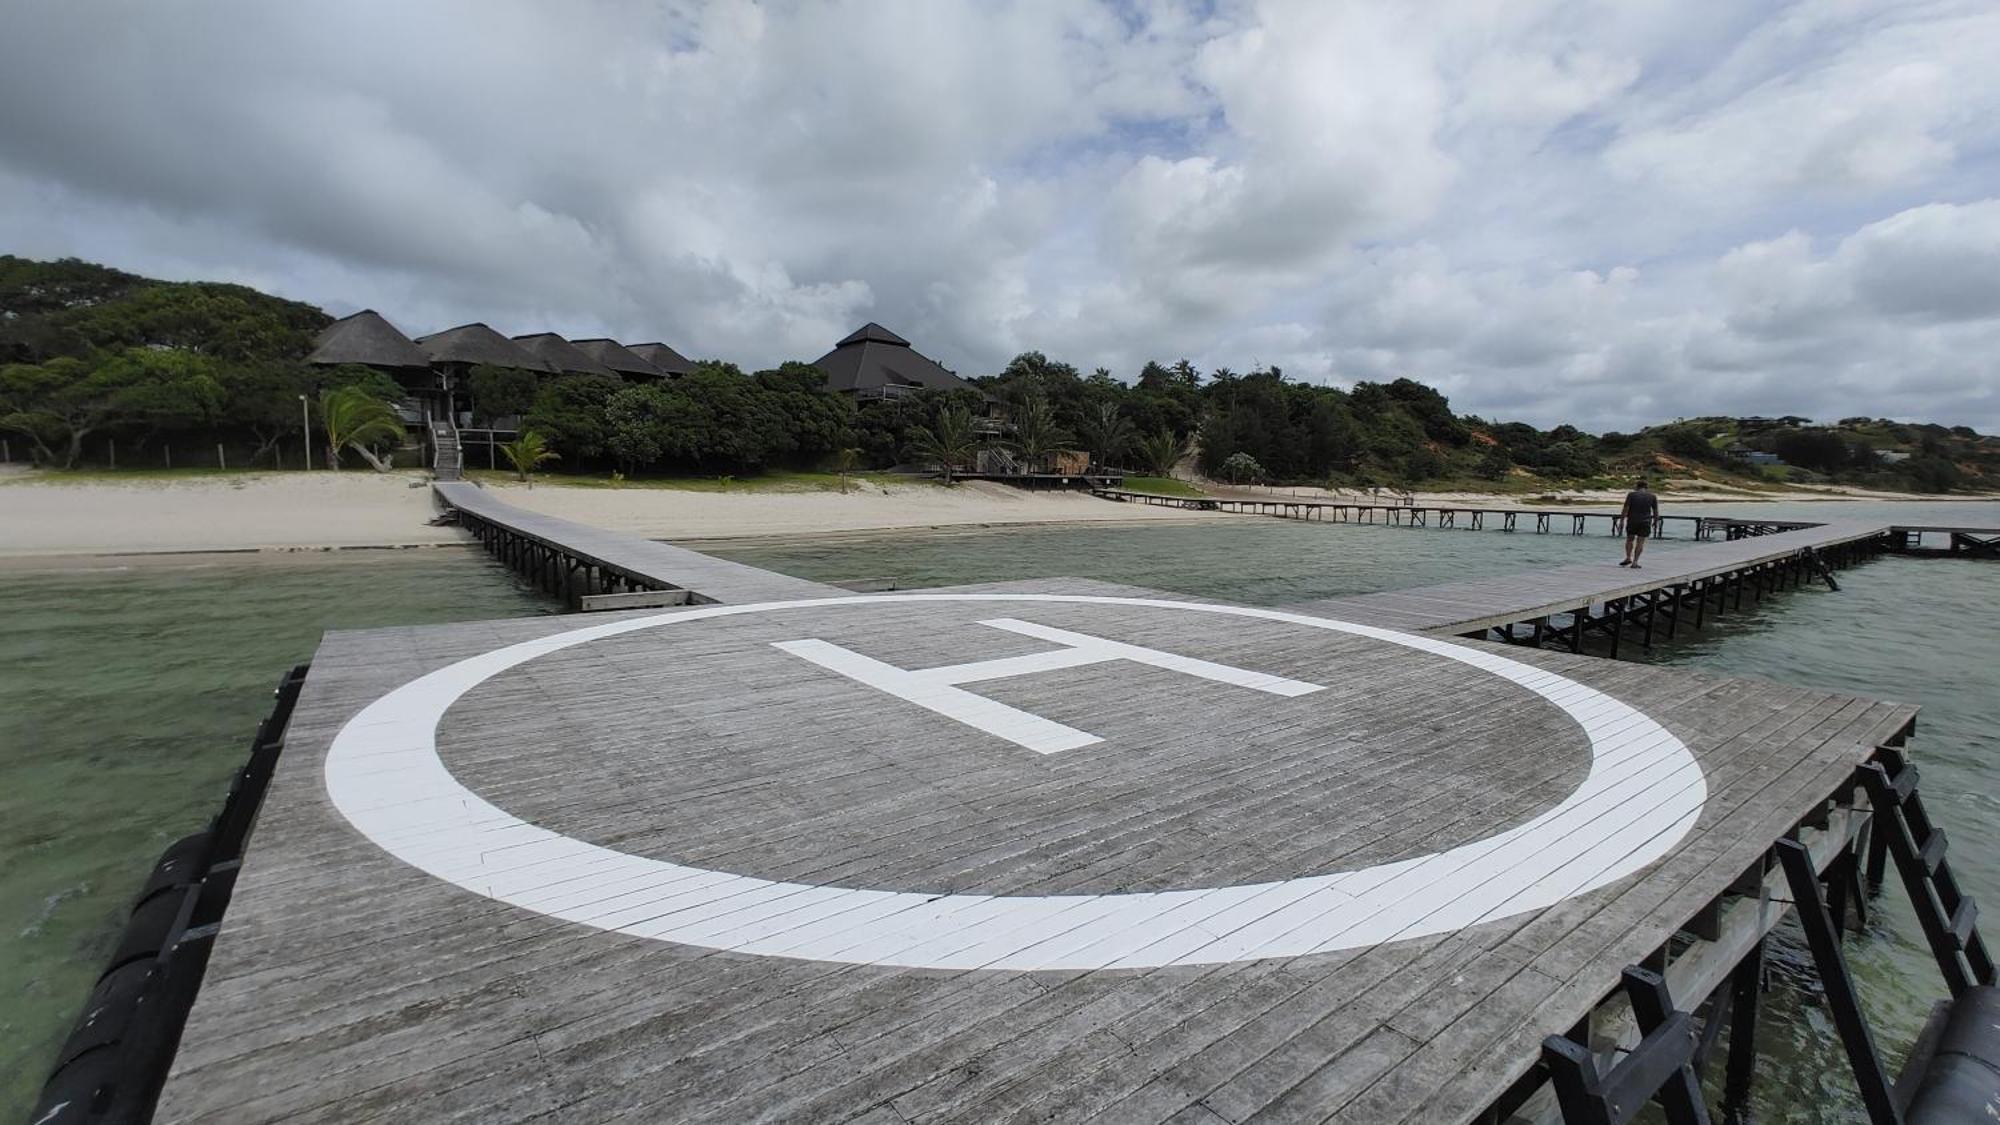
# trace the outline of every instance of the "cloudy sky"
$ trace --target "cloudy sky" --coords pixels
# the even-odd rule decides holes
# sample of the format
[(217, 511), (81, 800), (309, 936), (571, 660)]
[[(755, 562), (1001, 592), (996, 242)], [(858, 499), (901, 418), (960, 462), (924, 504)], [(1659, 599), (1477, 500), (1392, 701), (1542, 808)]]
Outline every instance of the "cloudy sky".
[(1245, 369), (1277, 363), (1293, 378), (1341, 383), (1406, 375), (1439, 385), (1462, 411), (1605, 430), (1712, 412), (1886, 415), (2000, 429), (2000, 13), (1994, 4), (1636, 0), (1585, 6), (1529, 0), (1176, 4), (890, 0), (816, 3), (78, 1), (8, 4), (0, 20), (0, 253), (83, 256), (154, 276), (238, 280), (343, 313), (373, 306), (414, 334), (477, 319), (502, 329), (655, 340), (752, 366), (817, 355), (863, 320), (880, 320), (962, 374), (988, 373), (1025, 348), (1130, 377), (1147, 357)]

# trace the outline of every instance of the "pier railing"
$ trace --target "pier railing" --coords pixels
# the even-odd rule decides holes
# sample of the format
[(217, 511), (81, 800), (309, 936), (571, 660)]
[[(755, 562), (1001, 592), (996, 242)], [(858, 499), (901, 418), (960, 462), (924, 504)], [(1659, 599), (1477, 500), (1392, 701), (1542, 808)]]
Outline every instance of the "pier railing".
[[(2000, 1054), (2000, 997), (1993, 963), (1976, 926), (1977, 908), (1951, 872), (1944, 833), (1928, 816), (1918, 789), (1918, 772), (1899, 748), (1909, 731), (1898, 731), (1815, 812), (1786, 832), (1728, 890), (1683, 925), (1683, 940), (1624, 970), (1619, 993), (1607, 998), (1579, 1027), (1543, 1041), (1543, 1083), (1527, 1083), (1482, 1119), (1574, 1125), (1623, 1125), (1656, 1099), (1673, 1125), (1709, 1122), (1703, 1079), (1713, 1058), (1727, 1049), (1721, 1089), (1725, 1121), (1749, 1121), (1767, 937), (1787, 915), (1795, 915), (1867, 1118), (1877, 1125), (1983, 1119), (1991, 1114)], [(1892, 858), (1950, 997), (1937, 1003), (1894, 1081), (1876, 1042), (1843, 949), (1846, 934), (1865, 925)]]

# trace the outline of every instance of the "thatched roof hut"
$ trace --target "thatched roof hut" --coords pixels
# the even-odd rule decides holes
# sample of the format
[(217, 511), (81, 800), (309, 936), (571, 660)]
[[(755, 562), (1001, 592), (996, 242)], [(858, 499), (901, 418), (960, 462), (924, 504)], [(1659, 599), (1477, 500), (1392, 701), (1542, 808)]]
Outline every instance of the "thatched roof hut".
[(839, 342), (834, 349), (814, 363), (827, 374), (827, 389), (870, 397), (884, 397), (925, 388), (944, 390), (976, 390), (972, 385), (913, 349), (908, 340), (871, 321)]
[(606, 337), (571, 341), (574, 347), (622, 377), (645, 379), (655, 379), (663, 377), (667, 374), (652, 363), (620, 344)]
[(320, 332), (313, 351), (307, 357), (307, 363), (322, 365), (358, 364), (390, 371), (427, 371), (431, 362), (423, 351), (379, 314), (372, 310), (364, 310), (335, 321)]
[(696, 369), (694, 364), (672, 348), (659, 341), (630, 345), (628, 350), (650, 363), (668, 376), (678, 376), (692, 373)]
[(418, 338), (415, 342), (432, 364), (472, 366), (480, 364), (520, 368), (551, 373), (556, 369), (547, 361), (523, 348), (482, 323), (472, 323)]
[(513, 342), (550, 364), (559, 373), (612, 375), (611, 369), (555, 333), (540, 333), (514, 337)]

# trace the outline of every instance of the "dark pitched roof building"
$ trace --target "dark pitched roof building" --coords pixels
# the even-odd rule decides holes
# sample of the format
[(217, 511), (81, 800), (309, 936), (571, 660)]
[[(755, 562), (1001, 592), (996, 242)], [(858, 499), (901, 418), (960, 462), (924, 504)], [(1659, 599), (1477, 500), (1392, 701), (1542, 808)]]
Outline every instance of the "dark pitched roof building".
[(629, 345), (629, 350), (667, 375), (674, 376), (689, 374), (695, 370), (694, 364), (672, 348), (659, 342)]
[(595, 338), (572, 341), (574, 347), (619, 376), (647, 379), (662, 378), (666, 373), (649, 361), (615, 341), (605, 338)]
[(307, 358), (308, 363), (326, 365), (355, 364), (390, 370), (428, 369), (431, 360), (418, 346), (373, 310), (364, 310), (335, 321), (320, 332), (314, 349)]
[(472, 323), (418, 338), (414, 343), (425, 353), (430, 364), (475, 365), (484, 364), (550, 372), (555, 369), (547, 361), (523, 348), (482, 323)]
[(610, 368), (554, 332), (513, 337), (513, 342), (546, 362), (558, 373), (613, 375)]
[(943, 390), (976, 390), (972, 385), (913, 349), (908, 340), (871, 321), (839, 342), (832, 351), (814, 362), (827, 374), (827, 389), (872, 397), (906, 393), (922, 387)]

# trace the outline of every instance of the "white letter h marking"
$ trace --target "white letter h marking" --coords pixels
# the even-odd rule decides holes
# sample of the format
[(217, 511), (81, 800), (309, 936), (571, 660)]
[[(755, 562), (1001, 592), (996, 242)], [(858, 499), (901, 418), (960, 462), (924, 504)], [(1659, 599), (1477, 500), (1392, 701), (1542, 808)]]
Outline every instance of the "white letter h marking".
[(1101, 738), (961, 689), (959, 685), (1119, 660), (1124, 660), (1285, 697), (1295, 697), (1322, 690), (1321, 686), (1013, 619), (993, 619), (979, 624), (1064, 645), (1048, 652), (919, 670), (903, 669), (819, 639), (775, 642), (773, 646), (887, 693), (1044, 755), (1101, 742)]

